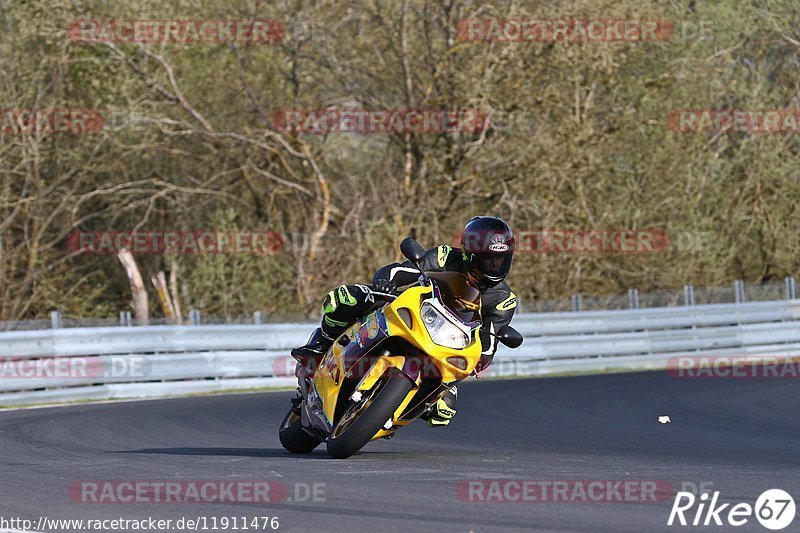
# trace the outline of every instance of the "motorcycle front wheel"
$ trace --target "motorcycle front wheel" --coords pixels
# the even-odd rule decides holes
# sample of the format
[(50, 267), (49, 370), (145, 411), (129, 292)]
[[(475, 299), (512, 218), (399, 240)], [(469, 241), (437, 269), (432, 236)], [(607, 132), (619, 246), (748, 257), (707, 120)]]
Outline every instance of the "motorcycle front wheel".
[(368, 443), (392, 416), (413, 387), (413, 383), (398, 368), (391, 368), (386, 373), (380, 383), (376, 384), (369, 392), (365, 393), (361, 400), (348, 408), (334, 427), (327, 441), (327, 451), (332, 457), (342, 459), (350, 457)]

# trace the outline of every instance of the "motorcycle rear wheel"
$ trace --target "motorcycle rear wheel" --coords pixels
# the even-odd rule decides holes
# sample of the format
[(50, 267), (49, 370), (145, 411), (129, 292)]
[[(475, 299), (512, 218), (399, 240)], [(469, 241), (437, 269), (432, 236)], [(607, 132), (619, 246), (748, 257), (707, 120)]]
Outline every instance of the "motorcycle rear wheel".
[(279, 432), (280, 441), (283, 447), (288, 451), (292, 453), (309, 453), (315, 449), (323, 441), (304, 431), (301, 425), (300, 416), (290, 410), (281, 424)]

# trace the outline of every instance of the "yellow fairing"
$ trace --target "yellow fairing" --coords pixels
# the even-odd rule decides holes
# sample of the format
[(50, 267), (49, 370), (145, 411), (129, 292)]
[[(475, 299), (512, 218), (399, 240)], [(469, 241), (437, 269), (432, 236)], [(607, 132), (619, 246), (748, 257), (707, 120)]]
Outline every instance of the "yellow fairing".
[(361, 382), (356, 386), (356, 390), (365, 391), (370, 390), (380, 378), (384, 375), (385, 371), (391, 367), (395, 367), (402, 370), (406, 358), (402, 356), (381, 356), (375, 360), (374, 364), (370, 368), (366, 375), (362, 378)]
[[(430, 298), (431, 289), (427, 287), (413, 287), (404, 292), (383, 310), (391, 336), (401, 337), (419, 348), (428, 355), (430, 360), (439, 369), (444, 383), (465, 379), (474, 369), (480, 359), (481, 351), (481, 345), (478, 335), (478, 330), (474, 331), (471, 344), (462, 350), (439, 346), (432, 341), (420, 317), (420, 300)], [(457, 356), (465, 358), (467, 362), (466, 368), (462, 370), (448, 363), (446, 358)], [(398, 314), (398, 310), (403, 308), (407, 309), (411, 317), (411, 329), (407, 326)]]
[[(328, 354), (323, 360), (321, 365), (314, 378), (315, 387), (323, 402), (323, 409), (329, 421), (333, 420), (334, 413), (339, 387), (335, 384), (332, 376), (329, 371), (330, 365), (337, 367), (340, 374), (343, 373), (342, 366), (341, 353), (337, 357), (335, 354), (337, 350), (338, 344), (334, 344), (334, 351)], [(339, 347), (338, 351), (341, 352)]]
[[(414, 287), (404, 291), (401, 295), (382, 310), (388, 327), (387, 335), (404, 339), (428, 355), (427, 360), (415, 362), (422, 368), (422, 376), (416, 376), (417, 387), (423, 376), (430, 375), (430, 365), (434, 365), (438, 370), (444, 384), (465, 379), (474, 369), (481, 355), (481, 344), (476, 330), (470, 345), (461, 350), (439, 346), (432, 341), (420, 317), (420, 301), (430, 297), (432, 290), (428, 287)], [(343, 366), (343, 347), (335, 342), (332, 351), (324, 358), (315, 376), (315, 388), (322, 399), (325, 414), (332, 423), (340, 387), (343, 381), (345, 370)], [(390, 366), (402, 370), (406, 361), (406, 354), (388, 354), (376, 358), (370, 369), (355, 389), (363, 391), (371, 389)], [(398, 419), (416, 393), (415, 386), (395, 412), (394, 419)], [(450, 357), (462, 357), (466, 362), (466, 368), (462, 370), (446, 361)], [(356, 323), (345, 333), (349, 338), (354, 339), (362, 323)], [(411, 327), (407, 326), (398, 313), (402, 309), (406, 309), (411, 319)], [(374, 438), (384, 437), (395, 430), (380, 430)], [(409, 421), (402, 421), (395, 425), (405, 425)]]
[[(319, 368), (314, 377), (314, 382), (316, 390), (322, 399), (323, 403), (323, 409), (329, 421), (333, 422), (333, 419), (340, 387), (343, 381), (345, 372), (343, 360), (343, 356), (344, 348), (337, 341), (332, 345), (332, 349), (323, 359), (320, 364)], [(361, 325), (358, 321), (344, 333), (350, 338), (353, 338)]]

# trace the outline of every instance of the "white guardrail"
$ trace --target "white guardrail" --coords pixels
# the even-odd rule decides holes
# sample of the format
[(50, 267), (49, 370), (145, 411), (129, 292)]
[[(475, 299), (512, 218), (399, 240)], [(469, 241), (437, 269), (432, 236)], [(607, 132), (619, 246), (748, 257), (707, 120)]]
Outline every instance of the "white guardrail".
[[(225, 390), (236, 390), (294, 385), (294, 360), (288, 355), (291, 348), (305, 342), (315, 324), (284, 323), (259, 325), (218, 325), (68, 328), (0, 333), (0, 406), (122, 398), (141, 398)], [(518, 314), (511, 323), (526, 339), (516, 351), (500, 346), (488, 374), (498, 376), (531, 376), (555, 373), (666, 368), (671, 358), (686, 356), (709, 356), (783, 359), (800, 355), (800, 299), (762, 302), (601, 311)]]

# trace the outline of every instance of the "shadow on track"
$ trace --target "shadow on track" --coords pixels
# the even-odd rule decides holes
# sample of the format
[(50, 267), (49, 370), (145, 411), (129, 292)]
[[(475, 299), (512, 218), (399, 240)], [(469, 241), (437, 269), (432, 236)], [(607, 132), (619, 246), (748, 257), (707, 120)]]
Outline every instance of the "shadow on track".
[[(123, 454), (157, 454), (180, 455), (211, 456), (229, 456), (295, 459), (299, 458), (320, 459), (333, 459), (323, 450), (318, 450), (309, 454), (293, 454), (281, 448), (235, 448), (213, 447), (174, 447), (172, 448), (147, 448), (143, 449), (110, 451), (106, 453)], [(400, 452), (370, 451), (365, 454), (360, 452), (355, 456), (390, 455), (398, 455)]]
[[(133, 454), (158, 454), (181, 455), (210, 456), (229, 456), (252, 457), (291, 457), (296, 455), (292, 454), (281, 448), (237, 448), (215, 447), (174, 447), (170, 448), (152, 448), (112, 451), (108, 453)], [(327, 454), (306, 454), (310, 457), (319, 458), (327, 457)]]

